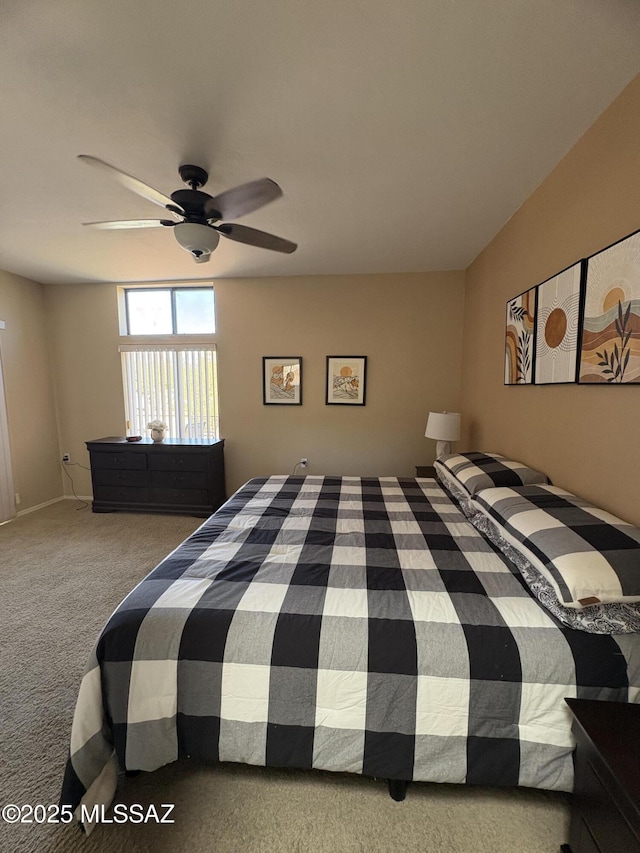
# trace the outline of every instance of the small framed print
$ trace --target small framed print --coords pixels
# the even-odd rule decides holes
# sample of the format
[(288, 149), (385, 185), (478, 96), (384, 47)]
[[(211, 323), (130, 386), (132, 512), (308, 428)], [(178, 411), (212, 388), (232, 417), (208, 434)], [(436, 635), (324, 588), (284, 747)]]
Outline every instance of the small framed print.
[(302, 357), (283, 357), (263, 357), (263, 405), (302, 405)]
[(327, 356), (326, 367), (326, 405), (365, 405), (366, 391), (366, 378), (367, 356)]

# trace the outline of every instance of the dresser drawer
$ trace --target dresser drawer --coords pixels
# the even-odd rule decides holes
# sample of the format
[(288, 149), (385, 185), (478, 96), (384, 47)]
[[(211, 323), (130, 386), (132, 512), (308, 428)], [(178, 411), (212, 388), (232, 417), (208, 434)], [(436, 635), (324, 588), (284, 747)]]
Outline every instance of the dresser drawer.
[(560, 849), (565, 853), (640, 853), (640, 783), (638, 771), (640, 764), (640, 705), (629, 702), (565, 698), (574, 718), (572, 729), (576, 741), (575, 776), (569, 843)]
[(150, 498), (150, 492), (148, 488), (140, 488), (124, 486), (109, 486), (105, 485), (94, 487), (94, 501), (101, 501), (113, 503), (147, 503)]
[(591, 841), (595, 842), (594, 849), (601, 851), (624, 851), (628, 853), (638, 853), (640, 847), (636, 835), (630, 828), (612, 799), (605, 785), (590, 763), (577, 760), (577, 782), (576, 805), (583, 822), (580, 832), (580, 847), (572, 843), (580, 853), (591, 850)]
[(156, 488), (152, 490), (152, 502), (162, 504), (169, 504), (179, 506), (206, 506), (210, 501), (206, 490), (189, 489), (169, 488)]
[(194, 453), (166, 452), (163, 450), (159, 449), (156, 451), (150, 451), (148, 455), (149, 469), (156, 471), (208, 471), (208, 457), (206, 453)]
[(210, 479), (206, 473), (202, 471), (176, 470), (157, 470), (151, 471), (151, 488), (197, 489), (207, 490)]
[(96, 468), (93, 472), (93, 481), (96, 486), (123, 486), (146, 487), (149, 485), (149, 472), (145, 470), (126, 470), (114, 468)]
[(132, 469), (139, 470), (147, 468), (147, 455), (144, 453), (120, 452), (99, 452), (91, 451), (90, 455), (92, 468), (98, 469)]
[[(572, 831), (570, 848), (570, 853), (601, 853), (600, 849), (597, 845), (586, 824), (583, 819), (576, 819), (572, 825)], [(564, 845), (560, 850), (565, 850)]]

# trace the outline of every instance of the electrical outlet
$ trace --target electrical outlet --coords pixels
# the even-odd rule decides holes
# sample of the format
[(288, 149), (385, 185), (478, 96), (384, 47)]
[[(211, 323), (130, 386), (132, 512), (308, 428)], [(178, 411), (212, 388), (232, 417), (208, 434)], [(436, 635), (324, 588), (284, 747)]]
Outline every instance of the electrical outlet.
[(16, 505), (20, 505), (21, 501), (21, 497), (19, 492), (16, 492), (15, 495), (15, 501)]
[(62, 463), (70, 463), (70, 455), (69, 453), (65, 453), (62, 457)]
[(300, 466), (301, 468), (306, 469), (308, 465), (308, 458), (304, 457), (300, 459)]

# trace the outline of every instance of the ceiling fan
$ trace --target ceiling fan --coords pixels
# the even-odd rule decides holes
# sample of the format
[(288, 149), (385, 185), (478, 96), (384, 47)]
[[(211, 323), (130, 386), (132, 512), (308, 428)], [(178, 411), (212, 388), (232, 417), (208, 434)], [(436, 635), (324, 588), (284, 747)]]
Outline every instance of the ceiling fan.
[(80, 154), (78, 158), (88, 164), (104, 170), (126, 187), (139, 195), (169, 211), (174, 219), (120, 220), (82, 223), (87, 226), (103, 229), (119, 229), (161, 227), (171, 227), (178, 243), (199, 263), (207, 262), (218, 244), (220, 234), (229, 239), (261, 248), (287, 253), (295, 252), (297, 244), (266, 232), (245, 226), (221, 221), (228, 219), (235, 219), (256, 210), (283, 195), (281, 188), (269, 178), (262, 178), (233, 188), (213, 197), (199, 189), (207, 183), (208, 176), (206, 169), (190, 164), (180, 166), (178, 171), (182, 181), (191, 189), (179, 189), (168, 196), (105, 161), (90, 155)]

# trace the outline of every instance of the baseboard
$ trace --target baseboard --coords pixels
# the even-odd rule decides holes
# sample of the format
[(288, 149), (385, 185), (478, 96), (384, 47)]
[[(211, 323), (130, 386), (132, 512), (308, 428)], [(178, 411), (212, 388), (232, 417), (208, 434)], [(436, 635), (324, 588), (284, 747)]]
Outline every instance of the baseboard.
[(54, 499), (47, 501), (26, 509), (21, 510), (16, 513), (16, 517), (20, 517), (25, 515), (36, 511), (63, 500), (66, 496), (61, 496)]
[(90, 503), (93, 501), (93, 496), (86, 496), (80, 495), (76, 496), (72, 495), (64, 495), (48, 501), (47, 501), (26, 509), (17, 512), (15, 518), (21, 517), (30, 513), (34, 512), (63, 500), (78, 500)]

